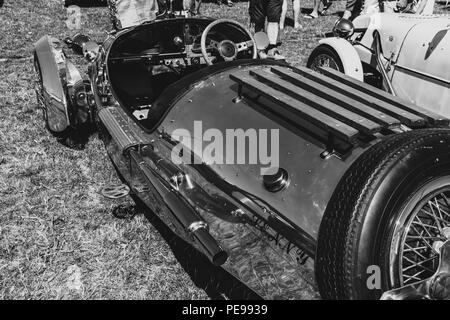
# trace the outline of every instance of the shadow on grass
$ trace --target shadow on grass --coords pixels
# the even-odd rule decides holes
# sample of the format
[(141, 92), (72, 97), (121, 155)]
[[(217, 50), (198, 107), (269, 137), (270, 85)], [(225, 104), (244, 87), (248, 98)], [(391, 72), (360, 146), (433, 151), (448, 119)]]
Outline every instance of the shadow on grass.
[(138, 214), (144, 214), (149, 221), (157, 230), (164, 239), (171, 249), (175, 257), (185, 271), (189, 276), (196, 286), (204, 290), (211, 299), (220, 300), (228, 299), (237, 300), (256, 300), (261, 299), (257, 294), (223, 269), (223, 268), (212, 265), (206, 257), (177, 235), (154, 213), (150, 211), (140, 199), (135, 196), (131, 195), (136, 205), (127, 207), (119, 206), (113, 211), (113, 215), (119, 218), (131, 218)]
[(72, 129), (70, 128), (62, 133), (57, 133), (51, 132), (58, 142), (59, 143), (68, 148), (76, 150), (84, 150), (88, 142), (90, 137), (96, 132), (94, 125), (86, 124), (76, 129)]

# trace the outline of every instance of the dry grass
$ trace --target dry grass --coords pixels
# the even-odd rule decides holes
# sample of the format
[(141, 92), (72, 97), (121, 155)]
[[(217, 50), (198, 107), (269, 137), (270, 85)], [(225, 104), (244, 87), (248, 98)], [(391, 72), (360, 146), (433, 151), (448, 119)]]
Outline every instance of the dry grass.
[[(33, 43), (43, 35), (50, 34), (61, 39), (71, 34), (64, 25), (65, 13), (61, 0), (6, 0), (5, 7), (0, 9), (0, 299), (201, 299), (226, 297), (235, 298), (251, 296), (219, 270), (206, 265), (203, 260), (189, 249), (156, 220), (150, 223), (130, 198), (118, 201), (105, 200), (98, 192), (102, 185), (118, 181), (100, 140), (94, 134), (84, 150), (72, 150), (61, 145), (45, 130), (40, 111), (37, 107), (34, 91), (34, 74), (31, 55)], [(333, 15), (313, 21), (302, 20), (303, 29), (299, 31), (287, 30), (283, 51), (292, 64), (303, 64), (322, 33), (328, 29), (337, 16)], [(83, 9), (83, 32), (99, 40), (110, 27), (107, 12), (104, 8)], [(231, 8), (207, 3), (203, 5), (203, 13), (216, 17), (230, 17), (247, 24), (247, 2), (242, 2)], [(117, 220), (112, 214), (116, 208), (123, 208), (136, 215), (127, 219)], [(343, 1), (333, 7), (334, 13), (343, 7)], [(311, 7), (310, 0), (302, 6)]]

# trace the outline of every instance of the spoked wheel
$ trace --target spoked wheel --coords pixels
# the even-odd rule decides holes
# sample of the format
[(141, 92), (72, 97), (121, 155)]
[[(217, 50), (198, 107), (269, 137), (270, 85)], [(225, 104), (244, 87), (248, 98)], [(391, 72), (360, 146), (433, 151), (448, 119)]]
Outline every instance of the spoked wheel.
[(389, 136), (363, 153), (349, 168), (337, 186), (327, 206), (320, 226), (316, 256), (316, 277), (321, 295), (326, 299), (378, 299), (385, 292), (424, 280), (433, 276), (438, 269), (440, 248), (450, 236), (450, 129), (425, 129)]
[[(390, 256), (390, 263), (391, 267), (390, 274), (391, 282), (392, 286), (402, 286), (411, 284), (431, 277), (436, 271), (439, 265), (439, 250), (443, 244), (450, 236), (450, 177), (444, 177), (429, 183), (416, 192), (417, 197), (413, 197), (401, 214), (394, 230), (394, 235), (392, 239), (392, 248)], [(420, 195), (425, 195), (421, 198), (420, 199)]]
[(327, 45), (322, 44), (315, 48), (311, 54), (309, 58), (307, 63), (307, 67), (312, 69), (316, 71), (321, 67), (327, 67), (336, 70), (340, 72), (344, 72), (343, 64), (339, 56), (334, 49)]

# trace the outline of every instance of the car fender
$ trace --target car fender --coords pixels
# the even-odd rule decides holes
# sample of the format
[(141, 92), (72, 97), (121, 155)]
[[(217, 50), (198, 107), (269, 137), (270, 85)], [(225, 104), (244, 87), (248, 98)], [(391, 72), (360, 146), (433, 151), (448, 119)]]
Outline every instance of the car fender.
[(71, 62), (67, 60), (62, 48), (62, 43), (57, 39), (50, 36), (44, 36), (35, 43), (35, 66), (40, 77), (38, 86), (36, 90), (39, 100), (44, 109), (48, 127), (52, 132), (61, 133), (71, 126), (73, 127), (87, 119), (85, 114), (80, 118), (78, 112), (87, 113), (79, 107), (86, 107), (87, 103), (82, 76), (76, 67)]
[(338, 55), (342, 62), (345, 74), (354, 78), (358, 80), (363, 81), (363, 68), (358, 54), (354, 47), (345, 39), (341, 38), (331, 37), (333, 38), (326, 38), (319, 41), (320, 44), (324, 44), (328, 45), (334, 49)]

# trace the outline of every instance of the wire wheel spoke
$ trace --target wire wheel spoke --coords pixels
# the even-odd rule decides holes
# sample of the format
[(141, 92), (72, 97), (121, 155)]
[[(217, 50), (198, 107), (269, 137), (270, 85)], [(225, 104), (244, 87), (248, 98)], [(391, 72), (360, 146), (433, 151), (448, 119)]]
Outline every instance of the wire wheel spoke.
[(437, 256), (433, 256), (433, 257), (422, 260), (418, 262), (413, 261), (408, 259), (409, 258), (403, 257), (412, 264), (402, 270), (405, 272), (413, 268), (420, 268), (424, 270), (427, 270), (431, 272), (433, 272), (435, 271), (423, 265), (426, 263), (434, 260), (438, 257)]
[(420, 250), (429, 248), (428, 247), (428, 246), (415, 247), (415, 248), (406, 243), (405, 242), (405, 247), (409, 247), (408, 248), (403, 250), (404, 253), (411, 252), (415, 254), (423, 259), (426, 259), (425, 254), (424, 256), (421, 252), (420, 254)]
[(405, 229), (405, 235), (401, 244), (402, 250), (402, 254), (400, 258), (401, 282), (402, 285), (415, 283), (431, 276), (435, 273), (438, 267), (439, 260), (439, 256), (436, 250), (436, 243), (440, 241), (445, 241), (444, 229), (450, 227), (450, 192), (448, 189), (428, 198), (424, 198), (419, 207), (416, 207), (417, 210), (412, 212), (409, 222), (409, 227)]
[(327, 55), (323, 54), (321, 54), (314, 60), (312, 68), (316, 70), (321, 67), (326, 67), (338, 70), (338, 67), (336, 63), (332, 58)]
[(404, 283), (407, 284), (407, 282), (410, 282), (414, 280), (418, 281), (422, 280), (419, 276), (425, 272), (425, 270), (422, 270), (418, 272), (413, 275), (405, 275), (405, 278)]

